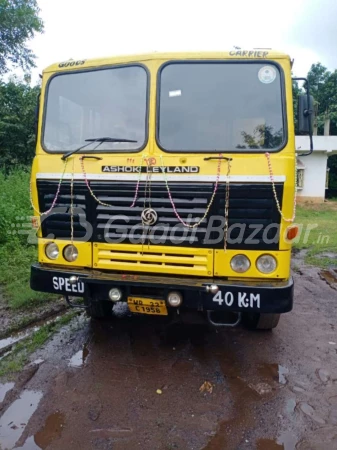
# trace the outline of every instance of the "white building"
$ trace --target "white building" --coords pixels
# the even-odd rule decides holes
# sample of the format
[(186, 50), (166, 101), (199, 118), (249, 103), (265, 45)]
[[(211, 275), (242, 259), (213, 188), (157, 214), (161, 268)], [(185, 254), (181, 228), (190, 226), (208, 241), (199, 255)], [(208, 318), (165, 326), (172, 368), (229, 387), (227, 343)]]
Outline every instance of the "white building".
[(323, 202), (325, 198), (325, 192), (327, 187), (328, 173), (327, 163), (328, 157), (337, 154), (337, 136), (313, 136), (314, 152), (308, 156), (301, 156), (301, 154), (308, 152), (310, 144), (308, 136), (296, 136), (296, 140), (295, 145), (297, 157), (298, 179), (298, 186), (297, 195), (298, 201), (303, 202), (307, 201), (314, 202)]

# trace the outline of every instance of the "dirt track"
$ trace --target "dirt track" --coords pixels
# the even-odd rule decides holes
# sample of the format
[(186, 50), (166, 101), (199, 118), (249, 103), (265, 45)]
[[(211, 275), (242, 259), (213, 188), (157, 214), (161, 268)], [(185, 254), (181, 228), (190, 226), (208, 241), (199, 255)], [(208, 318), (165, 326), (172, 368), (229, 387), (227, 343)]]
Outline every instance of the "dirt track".
[[(241, 328), (208, 332), (201, 343), (195, 329), (182, 333), (177, 330), (177, 342), (170, 345), (162, 345), (153, 323), (127, 319), (98, 324), (82, 319), (75, 327), (67, 327), (33, 357), (42, 359), (22, 374), (24, 389), (7, 385), (2, 390), (9, 389), (1, 407), (4, 414), (0, 420), (0, 436), (1, 448), (48, 449), (205, 449), (209, 450), (230, 449), (284, 450), (337, 449), (337, 291), (320, 278), (317, 268), (302, 268), (303, 274), (295, 274), (296, 298), (294, 311), (283, 316), (277, 329), (273, 333), (251, 332)], [(207, 380), (210, 392), (198, 390)]]

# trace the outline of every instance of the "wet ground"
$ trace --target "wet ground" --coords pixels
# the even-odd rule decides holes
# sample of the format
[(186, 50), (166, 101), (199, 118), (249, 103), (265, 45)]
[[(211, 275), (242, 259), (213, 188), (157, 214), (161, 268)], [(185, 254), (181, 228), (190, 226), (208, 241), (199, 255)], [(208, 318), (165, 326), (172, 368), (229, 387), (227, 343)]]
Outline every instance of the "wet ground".
[(337, 450), (337, 296), (333, 271), (326, 276), (317, 269), (302, 266), (295, 274), (296, 292), (294, 311), (282, 317), (278, 327), (272, 332), (251, 332), (242, 328), (213, 330), (200, 339), (200, 328), (175, 329), (176, 343), (162, 344), (154, 322), (127, 319), (111, 322), (95, 323), (81, 317), (66, 327), (32, 357), (32, 363), (17, 381), (0, 385), (0, 445), (3, 449), (116, 449), (247, 450)]

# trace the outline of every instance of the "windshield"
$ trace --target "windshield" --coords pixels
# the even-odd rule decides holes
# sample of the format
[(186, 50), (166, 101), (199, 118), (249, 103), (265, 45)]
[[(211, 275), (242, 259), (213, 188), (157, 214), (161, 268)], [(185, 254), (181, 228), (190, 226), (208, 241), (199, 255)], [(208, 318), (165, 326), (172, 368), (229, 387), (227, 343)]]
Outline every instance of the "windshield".
[(203, 151), (207, 152), (224, 151), (258, 151), (264, 149), (278, 149), (285, 143), (285, 135), (281, 78), (278, 67), (269, 63), (210, 63), (170, 63), (163, 68), (160, 74), (160, 94), (157, 139), (159, 144), (164, 150), (183, 152)]
[[(147, 119), (147, 71), (139, 65), (105, 69), (61, 74), (52, 78), (48, 88), (43, 140), (43, 146), (48, 151), (66, 152), (75, 149), (84, 144), (86, 139), (103, 136), (132, 140), (137, 142), (103, 142), (96, 151), (138, 150), (144, 147), (147, 133), (146, 125)], [(85, 151), (89, 151), (96, 146), (94, 145), (87, 147)]]

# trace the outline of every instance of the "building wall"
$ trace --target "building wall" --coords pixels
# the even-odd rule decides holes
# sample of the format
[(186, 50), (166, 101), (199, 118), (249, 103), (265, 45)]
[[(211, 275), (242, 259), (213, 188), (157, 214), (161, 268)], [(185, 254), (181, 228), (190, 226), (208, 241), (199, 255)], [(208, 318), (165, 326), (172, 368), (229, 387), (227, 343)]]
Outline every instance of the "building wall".
[(326, 151), (314, 151), (311, 155), (304, 157), (297, 157), (303, 163), (305, 167), (304, 172), (304, 182), (303, 189), (297, 191), (297, 197), (299, 202), (304, 201), (309, 201), (320, 202), (324, 201), (325, 195), (325, 188), (327, 164), (327, 159), (328, 157)]

